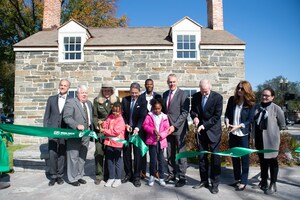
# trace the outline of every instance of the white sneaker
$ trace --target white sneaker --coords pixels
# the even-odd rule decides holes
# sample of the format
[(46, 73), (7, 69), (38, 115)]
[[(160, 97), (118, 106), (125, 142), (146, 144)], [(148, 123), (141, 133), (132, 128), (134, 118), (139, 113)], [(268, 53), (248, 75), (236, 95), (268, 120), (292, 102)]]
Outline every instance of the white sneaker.
[(153, 186), (155, 181), (155, 177), (154, 176), (150, 176), (149, 181), (148, 179), (148, 184), (149, 186)]
[(121, 179), (115, 179), (112, 185), (110, 185), (114, 188), (115, 188), (121, 185)]
[(114, 181), (114, 179), (108, 179), (104, 186), (107, 187), (111, 187)]
[(159, 184), (162, 186), (166, 186), (166, 184), (164, 180), (165, 179), (159, 179)]

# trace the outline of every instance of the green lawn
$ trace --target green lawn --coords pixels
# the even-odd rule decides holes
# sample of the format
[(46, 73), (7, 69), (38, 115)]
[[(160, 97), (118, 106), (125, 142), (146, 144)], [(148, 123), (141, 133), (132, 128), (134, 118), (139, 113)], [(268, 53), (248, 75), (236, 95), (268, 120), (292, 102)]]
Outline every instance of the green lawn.
[(8, 146), (7, 147), (9, 155), (9, 164), (11, 170), (13, 167), (13, 155), (14, 151), (27, 147), (28, 145), (15, 144), (8, 142)]

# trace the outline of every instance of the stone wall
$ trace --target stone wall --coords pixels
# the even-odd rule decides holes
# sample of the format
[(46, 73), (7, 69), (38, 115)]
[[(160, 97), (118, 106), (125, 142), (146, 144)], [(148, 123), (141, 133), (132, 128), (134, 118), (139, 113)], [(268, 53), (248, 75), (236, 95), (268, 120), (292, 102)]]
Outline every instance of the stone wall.
[[(162, 92), (168, 89), (166, 82), (168, 74), (173, 73), (177, 74), (180, 87), (194, 87), (198, 88), (199, 82), (202, 78), (210, 79), (214, 90), (221, 93), (224, 98), (224, 109), (228, 98), (232, 94), (237, 83), (245, 78), (244, 59), (244, 50), (200, 50), (201, 61), (173, 61), (173, 50), (117, 50), (115, 51), (85, 51), (85, 62), (58, 63), (58, 53), (54, 51), (40, 52), (16, 52), (15, 95), (15, 124), (39, 126), (42, 126), (43, 117), (47, 99), (51, 95), (57, 94), (58, 88), (59, 80), (66, 77), (71, 83), (71, 88), (75, 88), (79, 84), (86, 84), (89, 88), (89, 99), (92, 101), (97, 95), (101, 87), (101, 83), (111, 83), (118, 89), (124, 88), (128, 89), (131, 82), (139, 82), (143, 87), (145, 79), (152, 78), (155, 82), (155, 91)], [(15, 135), (15, 143), (41, 143), (48, 140), (43, 138)]]

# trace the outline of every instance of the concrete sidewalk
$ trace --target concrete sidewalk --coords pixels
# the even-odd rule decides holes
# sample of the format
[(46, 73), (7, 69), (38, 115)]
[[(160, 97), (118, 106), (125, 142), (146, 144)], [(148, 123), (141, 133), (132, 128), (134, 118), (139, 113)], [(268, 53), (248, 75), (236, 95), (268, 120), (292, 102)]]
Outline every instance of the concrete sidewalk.
[(146, 185), (147, 181), (142, 181), (142, 186), (139, 188), (135, 188), (132, 183), (123, 184), (117, 188), (110, 188), (104, 187), (104, 183), (97, 185), (94, 184), (94, 161), (93, 157), (94, 149), (93, 143), (91, 143), (85, 168), (86, 175), (83, 179), (87, 180), (87, 184), (76, 187), (70, 185), (66, 183), (62, 185), (48, 186), (49, 181), (44, 173), (31, 171), (23, 172), (16, 172), (8, 176), (1, 179), (1, 181), (10, 181), (11, 186), (6, 189), (0, 190), (0, 200), (21, 200), (42, 199), (48, 200), (61, 199), (68, 200), (81, 199), (98, 200), (103, 199), (107, 200), (114, 199), (118, 200), (121, 199), (141, 199), (145, 200), (150, 199), (170, 200), (174, 199), (220, 199), (224, 200), (229, 199), (233, 200), (240, 199), (286, 199), (290, 200), (295, 199), (300, 199), (300, 167), (290, 167), (280, 168), (277, 186), (278, 191), (273, 195), (265, 195), (261, 190), (251, 188), (259, 182), (259, 167), (251, 167), (249, 175), (249, 183), (244, 191), (240, 192), (235, 191), (234, 188), (228, 185), (233, 182), (233, 173), (232, 168), (228, 167), (222, 168), (221, 183), (219, 187), (220, 192), (217, 194), (211, 194), (209, 190), (205, 188), (195, 190), (191, 187), (199, 182), (199, 174), (197, 166), (189, 166), (187, 170), (187, 185), (181, 188), (175, 188), (173, 184), (169, 184), (165, 187), (159, 186), (157, 182), (152, 188)]

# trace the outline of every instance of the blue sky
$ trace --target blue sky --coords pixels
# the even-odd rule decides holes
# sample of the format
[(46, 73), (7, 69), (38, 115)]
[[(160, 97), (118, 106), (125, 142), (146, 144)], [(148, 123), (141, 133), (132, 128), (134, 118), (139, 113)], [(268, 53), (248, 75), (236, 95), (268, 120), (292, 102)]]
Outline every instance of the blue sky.
[[(245, 77), (252, 85), (255, 90), (257, 85), (281, 75), (291, 81), (295, 82), (300, 80), (300, 0), (223, 0), (224, 29), (246, 42), (245, 59)], [(117, 16), (126, 14), (129, 20), (128, 27), (146, 27), (150, 26), (163, 27), (169, 27), (181, 19), (186, 15), (203, 26), (207, 28), (207, 23), (206, 0), (119, 0)]]

